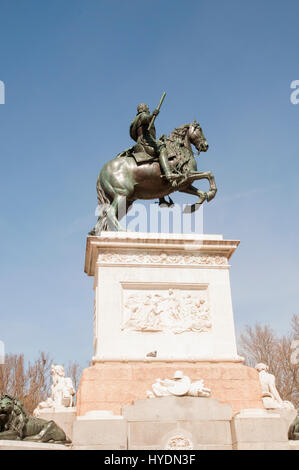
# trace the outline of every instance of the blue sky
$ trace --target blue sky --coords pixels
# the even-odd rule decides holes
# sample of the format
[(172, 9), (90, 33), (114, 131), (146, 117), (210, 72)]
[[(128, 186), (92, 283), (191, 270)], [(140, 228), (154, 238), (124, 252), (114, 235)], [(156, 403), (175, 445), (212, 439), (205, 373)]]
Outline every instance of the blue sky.
[[(298, 25), (299, 5), (297, 1), (241, 0), (154, 0), (150, 2), (130, 0), (65, 0), (37, 1), (0, 0), (0, 79), (6, 84), (6, 104), (0, 106), (0, 235), (1, 239), (0, 292), (0, 339), (5, 342), (7, 352), (24, 352), (27, 358), (33, 359), (39, 350), (49, 351), (58, 363), (74, 359), (85, 365), (92, 355), (92, 330), (93, 298), (92, 281), (83, 272), (86, 235), (95, 222), (96, 180), (102, 164), (132, 144), (127, 130), (140, 102), (146, 102), (153, 110), (165, 89), (167, 95), (156, 123), (158, 134), (171, 132), (173, 128), (197, 118), (202, 126), (210, 146), (209, 151), (200, 157), (199, 169), (213, 171), (218, 187), (217, 197), (204, 209), (205, 233), (222, 233), (225, 238), (241, 239), (240, 247), (232, 258), (231, 281), (236, 328), (240, 332), (245, 324), (268, 323), (279, 333), (287, 332), (292, 314), (298, 312), (298, 206), (299, 106), (290, 103), (291, 82), (299, 78), (299, 40)], [(180, 201), (191, 202), (193, 197), (185, 195)]]

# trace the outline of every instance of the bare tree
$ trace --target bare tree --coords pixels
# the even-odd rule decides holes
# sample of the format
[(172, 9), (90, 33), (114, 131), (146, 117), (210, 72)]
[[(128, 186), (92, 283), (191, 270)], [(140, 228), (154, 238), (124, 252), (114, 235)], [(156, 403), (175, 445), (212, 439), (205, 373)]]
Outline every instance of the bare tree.
[[(25, 365), (24, 354), (7, 354), (5, 357), (5, 363), (0, 366), (0, 394), (8, 394), (17, 398), (22, 402), (29, 413), (32, 413), (40, 402), (46, 400), (51, 393), (51, 366), (54, 362), (46, 352), (40, 352), (36, 360)], [(65, 370), (67, 376), (72, 379), (75, 390), (77, 390), (82, 370), (81, 366), (76, 362), (69, 361), (68, 365)]]
[(5, 393), (9, 393), (14, 394), (20, 389), (20, 382), (19, 378), (21, 378), (23, 388), (24, 384), (23, 375), (23, 370), (21, 370), (21, 377), (19, 377), (19, 373), (16, 371), (20, 371), (24, 362), (23, 355), (7, 354), (5, 357), (5, 363), (0, 365), (0, 392), (1, 394)]
[(26, 395), (24, 396), (23, 403), (28, 412), (32, 413), (33, 411), (40, 402), (45, 400), (49, 396), (50, 392), (50, 368), (53, 361), (52, 360), (49, 355), (43, 352), (40, 352), (38, 357), (33, 363), (29, 362), (26, 372), (27, 382), (26, 391)]
[(274, 332), (269, 326), (263, 326), (257, 323), (254, 327), (246, 326), (245, 328), (245, 332), (241, 334), (239, 344), (240, 352), (245, 358), (247, 365), (254, 367), (257, 363), (262, 362), (268, 364), (270, 369), (273, 364), (278, 345), (278, 341), (279, 341)]
[[(71, 378), (73, 383), (74, 389), (77, 391), (82, 372), (82, 368), (79, 364), (79, 363), (75, 361), (76, 362), (69, 361), (68, 365), (65, 369), (65, 374), (66, 376)], [(76, 402), (76, 396), (75, 394), (74, 401), (74, 405)]]
[(299, 341), (299, 315), (294, 314), (291, 321), (292, 333), (294, 337), (294, 339), (298, 339)]
[(298, 364), (293, 364), (291, 359), (292, 351), (292, 341), (299, 337), (299, 315), (294, 315), (292, 319), (291, 328), (291, 332), (287, 335), (278, 337), (269, 326), (263, 326), (257, 323), (254, 327), (246, 326), (245, 331), (239, 336), (239, 348), (240, 354), (244, 356), (246, 365), (253, 367), (260, 362), (267, 364), (269, 367), (269, 372), (275, 375), (276, 379), (276, 385), (282, 399), (292, 401), (296, 407), (299, 407), (299, 391)]

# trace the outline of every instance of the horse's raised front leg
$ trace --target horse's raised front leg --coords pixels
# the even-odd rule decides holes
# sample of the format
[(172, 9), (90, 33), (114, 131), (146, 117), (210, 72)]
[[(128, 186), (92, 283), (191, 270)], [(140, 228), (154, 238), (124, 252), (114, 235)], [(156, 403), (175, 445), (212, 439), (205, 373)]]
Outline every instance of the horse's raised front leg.
[(206, 194), (206, 199), (208, 202), (212, 200), (215, 196), (217, 191), (216, 183), (215, 182), (214, 175), (209, 171), (205, 172), (201, 172), (193, 171), (195, 172), (190, 172), (189, 176), (190, 184), (194, 181), (204, 179), (208, 179), (209, 181), (210, 186), (209, 190)]
[(192, 185), (191, 185), (183, 190), (179, 190), (180, 192), (189, 194), (197, 196), (199, 196), (198, 202), (189, 206), (192, 214), (207, 198), (207, 193), (202, 191), (198, 189)]

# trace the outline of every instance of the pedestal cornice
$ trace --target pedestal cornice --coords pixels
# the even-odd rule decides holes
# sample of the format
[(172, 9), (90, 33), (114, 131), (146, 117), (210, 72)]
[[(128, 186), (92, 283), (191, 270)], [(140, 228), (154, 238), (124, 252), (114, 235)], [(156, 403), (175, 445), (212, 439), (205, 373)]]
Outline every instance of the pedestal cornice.
[(85, 265), (85, 272), (92, 277), (95, 273), (95, 267), (97, 262), (104, 265), (115, 264), (136, 265), (149, 264), (158, 266), (161, 265), (176, 265), (192, 267), (192, 265), (197, 267), (201, 265), (210, 267), (217, 266), (228, 267), (228, 261), (240, 243), (238, 240), (223, 240), (222, 235), (171, 234), (127, 232), (104, 232), (99, 236), (91, 236), (87, 238)]

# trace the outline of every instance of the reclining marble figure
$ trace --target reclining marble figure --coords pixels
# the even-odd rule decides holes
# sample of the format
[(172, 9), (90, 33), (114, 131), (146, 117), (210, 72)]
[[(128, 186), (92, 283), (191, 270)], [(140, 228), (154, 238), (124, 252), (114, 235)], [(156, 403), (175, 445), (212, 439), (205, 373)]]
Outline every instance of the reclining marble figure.
[(191, 383), (191, 379), (187, 376), (184, 376), (182, 371), (178, 370), (174, 374), (173, 379), (166, 379), (162, 380), (158, 378), (152, 386), (153, 391), (148, 391), (147, 394), (148, 398), (160, 397), (169, 396), (182, 396), (205, 397), (209, 397), (211, 393), (210, 389), (204, 386), (203, 380), (199, 380)]

